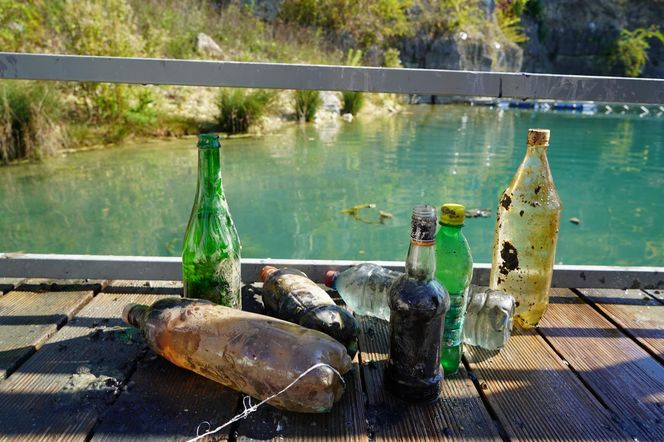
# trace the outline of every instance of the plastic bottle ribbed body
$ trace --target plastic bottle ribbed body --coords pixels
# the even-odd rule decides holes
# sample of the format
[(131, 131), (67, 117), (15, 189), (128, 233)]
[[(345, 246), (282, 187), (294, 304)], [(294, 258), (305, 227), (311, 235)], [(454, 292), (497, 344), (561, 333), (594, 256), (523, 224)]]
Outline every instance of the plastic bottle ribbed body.
[(335, 276), (333, 287), (337, 290), (344, 301), (356, 314), (372, 316), (389, 321), (390, 313), (387, 295), (390, 287), (397, 278), (404, 273), (387, 269), (377, 264), (369, 263), (362, 263), (349, 268)]
[(480, 347), (490, 350), (499, 350), (506, 344), (510, 337), (514, 312), (514, 298), (506, 292), (486, 289), (471, 285), (468, 291), (468, 299), (463, 330), (463, 343)]
[(494, 240), (490, 287), (494, 289), (504, 290), (514, 296), (516, 303), (516, 312), (515, 321), (524, 327), (535, 327), (548, 306), (548, 294), (551, 283), (560, 218), (561, 204), (551, 174), (546, 154), (548, 142), (548, 131), (530, 129), (528, 136), (528, 146), (526, 155), (510, 184), (503, 193), (499, 202)]

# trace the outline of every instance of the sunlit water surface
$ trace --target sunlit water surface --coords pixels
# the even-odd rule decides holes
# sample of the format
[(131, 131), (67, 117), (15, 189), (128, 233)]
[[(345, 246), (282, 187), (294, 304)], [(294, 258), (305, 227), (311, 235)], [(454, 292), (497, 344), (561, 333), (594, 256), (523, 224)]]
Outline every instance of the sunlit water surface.
[[(242, 257), (403, 260), (408, 244), (410, 210), (418, 203), (461, 202), (469, 208), (492, 208), (492, 217), (467, 219), (465, 230), (476, 262), (490, 262), (497, 199), (523, 158), (527, 128), (550, 128), (552, 137), (548, 155), (553, 175), (564, 206), (556, 262), (569, 264), (628, 265), (664, 265), (664, 141), (664, 117), (588, 115), (458, 106), (419, 106), (392, 117), (323, 126), (295, 126), (262, 138), (233, 139), (223, 142), (222, 163), (225, 190), (243, 245)], [(35, 164), (0, 167), (0, 251), (13, 252), (133, 255), (180, 255), (184, 231), (195, 192), (196, 162), (195, 138), (76, 153)], [(360, 212), (365, 223), (342, 213), (342, 209), (364, 202), (377, 206)], [(378, 209), (394, 214), (394, 218), (378, 224)], [(581, 220), (579, 226), (568, 222), (573, 216)]]

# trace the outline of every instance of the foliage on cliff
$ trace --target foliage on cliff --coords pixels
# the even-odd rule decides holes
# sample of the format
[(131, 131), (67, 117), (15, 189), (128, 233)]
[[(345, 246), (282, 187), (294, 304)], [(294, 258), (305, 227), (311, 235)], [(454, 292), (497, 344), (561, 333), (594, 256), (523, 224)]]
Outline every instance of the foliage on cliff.
[(650, 42), (656, 39), (664, 43), (664, 35), (655, 25), (648, 28), (639, 28), (632, 30), (623, 29), (615, 43), (614, 47), (609, 58), (612, 63), (622, 65), (626, 76), (635, 77), (640, 76), (648, 59), (648, 51), (650, 48)]

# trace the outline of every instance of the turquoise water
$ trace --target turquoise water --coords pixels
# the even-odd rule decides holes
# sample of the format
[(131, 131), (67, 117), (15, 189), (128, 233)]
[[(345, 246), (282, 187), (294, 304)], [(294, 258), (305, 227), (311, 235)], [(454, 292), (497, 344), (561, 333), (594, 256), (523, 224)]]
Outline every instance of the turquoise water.
[[(243, 245), (243, 257), (402, 260), (407, 250), (411, 207), (420, 203), (460, 202), (471, 208), (492, 208), (492, 217), (467, 219), (465, 230), (476, 262), (490, 262), (496, 202), (524, 155), (527, 128), (546, 127), (553, 133), (548, 155), (553, 175), (564, 206), (556, 262), (569, 264), (628, 265), (664, 265), (664, 118), (618, 115), (587, 115), (459, 106), (409, 107), (404, 113), (367, 122), (340, 123), (317, 128), (312, 125), (290, 127), (273, 135), (224, 141), (222, 151), (224, 186)], [(195, 189), (196, 155), (194, 138), (76, 153), (35, 164), (0, 167), (0, 251), (9, 252), (138, 255), (179, 255)], [(342, 209), (366, 202), (377, 206), (360, 212), (366, 223), (341, 213)], [(390, 212), (395, 217), (378, 224), (378, 210)], [(574, 216), (582, 222), (577, 226), (567, 221)]]

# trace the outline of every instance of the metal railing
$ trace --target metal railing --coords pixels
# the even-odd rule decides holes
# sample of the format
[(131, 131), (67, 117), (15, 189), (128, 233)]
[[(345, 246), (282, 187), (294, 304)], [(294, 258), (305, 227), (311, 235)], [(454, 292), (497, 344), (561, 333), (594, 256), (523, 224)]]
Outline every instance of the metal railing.
[[(466, 71), (358, 67), (315, 65), (177, 60), (16, 53), (0, 52), (0, 79), (10, 79), (169, 85), (355, 91), (409, 94), (576, 101), (595, 101), (611, 103), (664, 104), (664, 80), (609, 77)], [(0, 277), (95, 278), (126, 279), (181, 279), (181, 258), (18, 254), (0, 254)], [(661, 288), (664, 284), (664, 267), (629, 267), (556, 265), (554, 269), (553, 287)], [(268, 264), (300, 267), (316, 281), (321, 281), (327, 269), (343, 270), (356, 262), (349, 261), (282, 260), (242, 259), (242, 277), (244, 281), (255, 281), (261, 266)], [(488, 284), (489, 264), (475, 264), (474, 283), (484, 285)], [(403, 269), (403, 262), (379, 262), (390, 268)]]
[(348, 91), (359, 91), (427, 95), (467, 96), (524, 99), (546, 99), (568, 101), (595, 101), (613, 103), (664, 104), (664, 80), (611, 77), (441, 70), (264, 63), (179, 60), (14, 53), (0, 52), (0, 78), (14, 79), (170, 85)]

